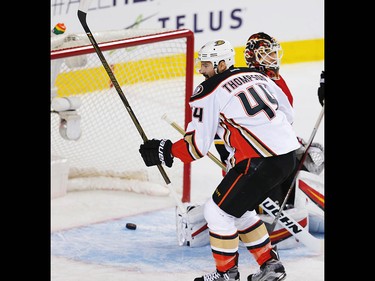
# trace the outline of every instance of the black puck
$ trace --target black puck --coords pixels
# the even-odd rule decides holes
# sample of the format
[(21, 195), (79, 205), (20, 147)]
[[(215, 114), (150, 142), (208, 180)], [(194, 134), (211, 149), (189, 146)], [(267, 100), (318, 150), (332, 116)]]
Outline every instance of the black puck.
[(135, 225), (137, 224), (131, 223), (126, 223), (126, 228), (128, 229), (135, 230), (137, 226)]

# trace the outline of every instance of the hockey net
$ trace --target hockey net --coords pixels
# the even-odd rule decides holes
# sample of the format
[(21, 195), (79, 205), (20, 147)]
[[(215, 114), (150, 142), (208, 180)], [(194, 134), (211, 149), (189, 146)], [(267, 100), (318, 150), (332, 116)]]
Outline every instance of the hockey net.
[[(140, 145), (143, 141), (127, 110), (85, 33), (79, 34), (62, 34), (51, 38), (51, 162), (58, 157), (68, 160), (69, 169), (67, 191), (101, 189), (126, 190), (153, 195), (168, 195), (169, 191), (157, 167), (146, 167), (138, 151)], [(189, 30), (157, 30), (126, 29), (114, 31), (92, 33), (101, 49), (133, 111), (148, 138), (167, 138), (176, 141), (182, 136), (168, 124), (161, 119), (162, 115), (166, 114), (180, 124), (186, 126), (191, 119), (188, 101), (193, 89), (194, 34)], [(60, 131), (63, 124), (61, 114), (52, 107), (52, 100), (60, 98), (66, 99), (73, 97), (81, 102), (78, 107), (66, 111), (74, 111), (79, 117), (80, 136), (75, 140), (64, 138)], [(175, 160), (172, 168), (165, 169), (177, 193), (181, 193), (182, 202), (190, 202), (190, 165)]]

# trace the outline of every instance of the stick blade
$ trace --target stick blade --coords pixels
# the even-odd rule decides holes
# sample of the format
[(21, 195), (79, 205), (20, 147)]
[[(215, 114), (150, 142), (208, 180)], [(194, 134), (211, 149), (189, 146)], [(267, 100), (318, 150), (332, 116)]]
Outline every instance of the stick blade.
[(77, 13), (77, 15), (81, 24), (84, 25), (86, 25), (86, 13), (81, 11), (82, 10), (78, 10)]
[[(285, 212), (280, 212), (280, 217), (277, 221), (275, 218), (279, 211), (279, 207), (271, 198), (267, 197), (261, 204), (263, 210), (269, 214), (274, 220), (273, 224), (279, 223), (282, 227), (289, 231), (297, 240), (302, 243), (313, 252), (317, 254), (322, 254), (324, 251), (324, 239), (320, 239), (313, 236), (308, 230), (301, 226), (301, 225)], [(272, 232), (274, 229), (269, 230)]]

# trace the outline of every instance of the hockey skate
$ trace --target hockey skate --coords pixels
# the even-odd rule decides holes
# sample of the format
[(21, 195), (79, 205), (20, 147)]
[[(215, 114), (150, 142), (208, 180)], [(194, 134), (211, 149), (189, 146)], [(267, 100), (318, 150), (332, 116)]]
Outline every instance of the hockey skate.
[(232, 268), (225, 272), (220, 272), (216, 270), (217, 271), (204, 275), (205, 276), (195, 278), (194, 281), (239, 281), (240, 279), (240, 275), (238, 271), (238, 267), (236, 266)]
[(285, 269), (281, 262), (279, 260), (275, 259), (271, 259), (263, 264), (260, 268), (260, 271), (254, 274), (249, 275), (247, 279), (249, 281), (280, 281), (285, 279), (286, 277)]

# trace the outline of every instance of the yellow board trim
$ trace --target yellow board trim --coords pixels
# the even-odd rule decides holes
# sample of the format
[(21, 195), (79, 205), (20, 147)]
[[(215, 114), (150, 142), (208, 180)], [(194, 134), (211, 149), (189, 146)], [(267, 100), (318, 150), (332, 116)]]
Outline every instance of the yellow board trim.
[[(312, 39), (308, 40), (294, 41), (285, 42), (281, 42), (280, 44), (283, 50), (282, 64), (289, 64), (296, 63), (317, 61), (324, 60), (324, 39)], [(244, 46), (235, 48), (236, 55), (235, 56), (235, 66), (246, 66), (244, 58)]]
[[(159, 58), (155, 58), (139, 61), (133, 61), (125, 63), (119, 63), (110, 66), (113, 73), (119, 85), (129, 85), (141, 82), (149, 82), (160, 79), (160, 76), (154, 75), (155, 71), (164, 73), (163, 79), (169, 79), (172, 77), (181, 77), (185, 75), (186, 69), (186, 57), (183, 53), (178, 55), (168, 56)], [(62, 97), (83, 94), (96, 91), (106, 90), (113, 86), (107, 73), (103, 66), (99, 66), (80, 70), (75, 70), (58, 74), (55, 84), (58, 90), (57, 96)], [(178, 67), (173, 67), (173, 72), (167, 71), (166, 67), (172, 64)], [(142, 76), (138, 75), (133, 75), (141, 72)], [(142, 65), (146, 65), (148, 67), (139, 67)], [(128, 74), (132, 72), (132, 76)]]
[[(152, 74), (156, 71), (162, 71), (165, 75), (165, 80), (174, 77), (180, 77), (185, 75), (185, 54), (177, 55), (160, 58), (154, 58), (139, 62), (118, 63), (112, 66), (112, 70), (120, 86), (126, 84), (130, 84), (142, 82), (149, 82), (158, 79)], [(61, 97), (80, 94), (108, 89), (112, 86), (109, 78), (103, 66), (91, 68), (81, 70), (77, 70), (59, 74), (56, 79), (56, 84), (58, 91), (57, 95)], [(282, 64), (288, 64), (324, 60), (324, 39), (313, 39), (309, 40), (280, 42), (284, 52), (282, 59)], [(239, 47), (235, 47), (235, 66), (246, 66), (243, 54), (244, 46)], [(142, 78), (139, 77), (135, 80), (128, 80), (132, 77), (127, 73), (139, 73), (139, 64), (148, 65), (148, 67), (142, 69)], [(179, 66), (173, 70), (173, 73), (165, 70), (164, 68), (168, 67), (172, 64)], [(194, 56), (197, 57), (197, 52)], [(80, 82), (85, 81), (85, 83)]]

